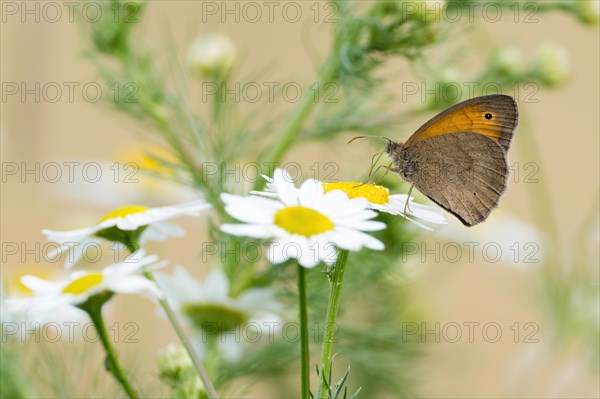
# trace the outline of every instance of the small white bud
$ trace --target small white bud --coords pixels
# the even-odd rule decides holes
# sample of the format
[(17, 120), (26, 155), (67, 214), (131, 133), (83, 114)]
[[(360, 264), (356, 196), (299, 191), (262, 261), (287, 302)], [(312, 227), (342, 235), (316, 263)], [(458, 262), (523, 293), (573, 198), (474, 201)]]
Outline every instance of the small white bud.
[(502, 72), (508, 75), (512, 76), (516, 76), (520, 75), (523, 71), (523, 66), (524, 64), (522, 54), (519, 48), (513, 47), (504, 47), (497, 52), (494, 57), (494, 63), (497, 69)]
[(539, 78), (543, 83), (551, 87), (556, 87), (561, 85), (567, 81), (570, 76), (571, 68), (570, 60), (567, 52), (564, 48), (548, 42), (540, 45), (535, 54), (533, 64), (533, 74)]
[(226, 36), (218, 34), (213, 34), (199, 37), (191, 44), (188, 53), (188, 66), (195, 72), (202, 76), (225, 76), (233, 66), (237, 57), (237, 51), (232, 41)]

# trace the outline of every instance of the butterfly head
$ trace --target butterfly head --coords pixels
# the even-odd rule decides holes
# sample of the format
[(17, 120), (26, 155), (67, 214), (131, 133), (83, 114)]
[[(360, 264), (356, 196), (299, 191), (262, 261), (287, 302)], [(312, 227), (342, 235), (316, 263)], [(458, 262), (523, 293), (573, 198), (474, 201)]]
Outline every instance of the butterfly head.
[(386, 146), (385, 152), (393, 159), (395, 154), (399, 153), (403, 146), (403, 143), (396, 142), (389, 140)]
[(396, 171), (406, 181), (412, 181), (412, 178), (416, 171), (416, 165), (417, 159), (412, 152), (410, 147), (405, 146), (403, 143), (389, 141), (385, 151), (390, 158), (393, 164), (392, 170)]
[[(404, 143), (394, 141), (386, 137), (364, 136), (356, 136), (347, 143), (350, 143), (358, 139), (372, 137), (387, 140), (387, 144), (384, 152), (389, 156), (392, 161), (393, 167), (389, 168), (392, 171), (399, 173), (402, 178), (407, 181), (412, 181), (412, 178), (416, 170), (416, 159), (410, 147), (404, 145)], [(381, 156), (382, 153), (380, 153), (376, 155)]]

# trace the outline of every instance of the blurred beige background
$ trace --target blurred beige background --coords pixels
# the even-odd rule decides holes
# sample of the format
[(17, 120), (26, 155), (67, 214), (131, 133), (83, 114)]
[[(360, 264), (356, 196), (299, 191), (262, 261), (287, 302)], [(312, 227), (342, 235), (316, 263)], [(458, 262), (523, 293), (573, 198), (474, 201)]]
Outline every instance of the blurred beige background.
[[(1, 200), (2, 242), (18, 243), (29, 248), (45, 243), (40, 231), (43, 227), (60, 230), (93, 224), (110, 209), (123, 203), (150, 199), (151, 205), (185, 201), (194, 196), (173, 187), (145, 180), (138, 184), (112, 185), (109, 166), (115, 161), (138, 161), (142, 151), (153, 146), (139, 143), (145, 140), (143, 127), (99, 104), (87, 103), (76, 88), (74, 102), (69, 102), (64, 82), (95, 82), (94, 68), (81, 56), (84, 45), (79, 27), (64, 17), (56, 23), (7, 16), (1, 31), (1, 78), (3, 85), (1, 121), (3, 176)], [(495, 344), (477, 338), (474, 343), (432, 343), (420, 365), (421, 393), (426, 397), (599, 397), (598, 380), (583, 362), (581, 348), (554, 350), (550, 342), (552, 331), (530, 291), (536, 279), (528, 270), (536, 266), (484, 262), (480, 257), (474, 262), (418, 262), (412, 258), (415, 295), (425, 302), (432, 323), (497, 322), (505, 335)], [(492, 47), (503, 44), (515, 44), (529, 54), (542, 42), (551, 41), (567, 48), (571, 65), (571, 80), (562, 90), (537, 92), (538, 103), (521, 104), (522, 120), (510, 158), (512, 162), (536, 162), (551, 192), (547, 201), (565, 242), (572, 239), (591, 208), (599, 204), (599, 30), (585, 28), (569, 16), (554, 14), (540, 15), (538, 24), (514, 23), (510, 17), (485, 26)], [(181, 55), (195, 34), (217, 32), (229, 35), (244, 57), (243, 72), (250, 73), (269, 64), (267, 81), (292, 81), (302, 83), (312, 80), (315, 58), (307, 49), (320, 55), (328, 49), (327, 26), (317, 27), (308, 16), (295, 25), (276, 17), (274, 23), (220, 22), (216, 16), (202, 23), (202, 2), (182, 1), (150, 1), (144, 16), (140, 44), (162, 52), (173, 39)], [(139, 344), (122, 346), (120, 350), (136, 355), (144, 373), (152, 375), (155, 348), (173, 341), (173, 335), (165, 321), (157, 319), (151, 305), (142, 299), (119, 299), (113, 307), (115, 320), (140, 322)], [(23, 183), (18, 176), (5, 174), (7, 166), (24, 163), (31, 169), (35, 163), (96, 162), (102, 165), (102, 183), (86, 183), (75, 168), (75, 183), (35, 181), (35, 175), (28, 175)], [(202, 218), (180, 220), (189, 236), (151, 247), (174, 264), (184, 264), (198, 276), (206, 273), (196, 253), (204, 232)], [(361, 150), (312, 143), (295, 149), (287, 158), (305, 165), (333, 160), (355, 178), (367, 167), (351, 158)], [(526, 182), (512, 183), (489, 223), (497, 226), (513, 216), (528, 224), (534, 221)], [(55, 104), (42, 100), (37, 104), (29, 94), (24, 104), (17, 95), (5, 97), (6, 82), (26, 83), (30, 87), (56, 81), (63, 89), (62, 97)], [(514, 343), (509, 328), (514, 322), (539, 324), (538, 344)], [(2, 273), (5, 280), (22, 264), (36, 263), (30, 255), (23, 260), (19, 255), (3, 254)], [(497, 238), (492, 227), (474, 227), (467, 237), (487, 237), (491, 241), (504, 240), (520, 227)], [(397, 74), (397, 82), (417, 80), (404, 63), (396, 64), (392, 72)], [(524, 134), (532, 134), (542, 157), (532, 159), (522, 139)], [(406, 130), (393, 135), (399, 140), (405, 139), (425, 119), (407, 122)], [(431, 238), (430, 243), (453, 234), (461, 228)], [(257, 387), (254, 395), (268, 395), (268, 387)], [(407, 106), (399, 101), (390, 108)], [(47, 266), (60, 270), (59, 262)]]

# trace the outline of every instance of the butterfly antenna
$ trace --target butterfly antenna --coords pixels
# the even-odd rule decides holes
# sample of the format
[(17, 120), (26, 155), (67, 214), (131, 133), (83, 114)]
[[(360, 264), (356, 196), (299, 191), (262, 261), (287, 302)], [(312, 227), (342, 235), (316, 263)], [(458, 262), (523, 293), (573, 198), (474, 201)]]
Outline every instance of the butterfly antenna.
[(362, 135), (364, 136), (357, 136), (348, 141), (347, 144), (350, 144), (356, 140), (364, 138), (369, 138), (384, 139), (388, 141), (388, 142), (392, 142), (392, 140), (386, 137), (382, 136), (366, 136)]

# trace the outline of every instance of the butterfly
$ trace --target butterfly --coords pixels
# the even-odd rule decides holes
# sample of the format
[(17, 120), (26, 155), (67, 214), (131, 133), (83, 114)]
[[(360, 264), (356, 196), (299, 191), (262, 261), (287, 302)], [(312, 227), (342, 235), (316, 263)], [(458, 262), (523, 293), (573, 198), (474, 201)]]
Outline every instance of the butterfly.
[(507, 155), (518, 121), (518, 105), (512, 97), (505, 95), (489, 95), (474, 98), (460, 103), (442, 112), (424, 124), (404, 143), (389, 140), (385, 150), (392, 162), (385, 168), (400, 175), (402, 179), (410, 183), (409, 196), (413, 186), (437, 204), (455, 216), (466, 226), (473, 226), (484, 221), (498, 204), (500, 198), (506, 189), (509, 171)]

